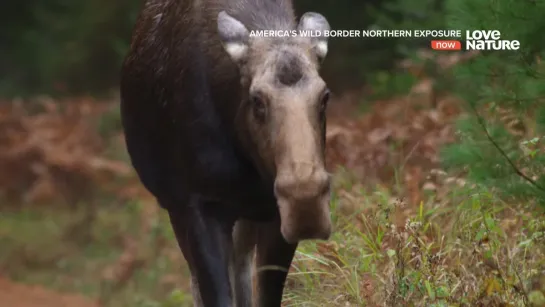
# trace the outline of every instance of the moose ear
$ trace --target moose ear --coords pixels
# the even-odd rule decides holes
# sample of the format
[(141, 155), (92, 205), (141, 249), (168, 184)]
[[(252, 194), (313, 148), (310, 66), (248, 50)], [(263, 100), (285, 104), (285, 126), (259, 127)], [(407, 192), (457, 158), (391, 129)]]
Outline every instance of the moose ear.
[(220, 38), (226, 51), (233, 60), (238, 63), (244, 59), (248, 53), (249, 31), (241, 22), (231, 16), (224, 11), (221, 11), (218, 15), (218, 30)]
[(328, 52), (328, 38), (324, 34), (325, 32), (330, 30), (330, 26), (328, 22), (324, 16), (318, 13), (312, 12), (307, 12), (301, 16), (298, 26), (298, 31), (313, 31), (313, 33), (320, 33), (317, 36), (312, 38), (312, 43), (314, 47), (315, 52), (320, 61), (324, 59)]

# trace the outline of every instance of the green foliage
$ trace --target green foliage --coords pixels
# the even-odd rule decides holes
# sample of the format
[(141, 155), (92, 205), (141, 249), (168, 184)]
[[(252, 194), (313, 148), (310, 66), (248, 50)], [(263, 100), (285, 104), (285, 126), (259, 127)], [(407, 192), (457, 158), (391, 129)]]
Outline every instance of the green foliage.
[[(417, 56), (416, 51), (420, 48), (428, 48), (429, 38), (363, 38), (359, 40), (350, 40), (351, 44), (361, 44), (362, 50), (357, 50), (358, 58), (350, 65), (359, 69), (359, 74), (365, 82), (373, 91), (373, 95), (365, 98), (370, 100), (406, 94), (411, 87), (416, 81), (416, 77), (406, 72), (402, 72), (394, 68), (399, 59), (409, 59), (413, 62), (424, 62), (422, 66), (428, 67), (434, 62), (432, 58), (424, 60)], [(368, 30), (433, 30), (445, 28), (445, 22), (443, 5), (445, 0), (391, 0), (383, 1), (378, 5), (365, 5), (365, 19), (370, 21), (361, 29)], [(355, 53), (355, 49), (348, 49), (345, 53)], [(360, 65), (356, 67), (353, 63), (360, 63)], [(434, 74), (430, 70), (429, 75)]]
[(380, 71), (371, 76), (369, 81), (369, 85), (373, 90), (372, 94), (368, 97), (365, 98), (372, 101), (373, 100), (406, 94), (417, 81), (417, 79), (414, 75), (407, 72), (403, 72), (391, 73), (388, 71)]
[[(372, 28), (389, 29), (418, 30), (435, 30), (444, 28), (445, 24), (445, 20), (443, 12), (443, 0), (407, 0), (403, 1), (386, 1), (381, 7), (370, 10), (376, 18)], [(413, 54), (415, 47), (417, 47), (429, 44), (429, 38), (414, 38), (410, 39), (401, 39), (397, 41), (395, 46), (399, 53), (405, 56), (409, 56)]]
[(540, 60), (545, 54), (545, 42), (540, 38), (545, 28), (545, 21), (540, 14), (545, 8), (544, 1), (482, 0), (446, 0), (448, 27), (465, 30), (500, 30), (502, 39), (520, 41), (521, 47), (518, 51), (494, 51), (484, 52), (471, 61), (457, 67), (454, 72), (454, 92), (468, 103), (468, 110), (471, 117), (460, 120), (458, 127), (461, 142), (445, 148), (443, 157), (446, 165), (452, 169), (465, 170), (472, 182), (481, 186), (496, 189), (503, 197), (537, 202), (545, 205), (545, 156), (544, 147), (545, 105), (543, 101), (545, 97), (545, 67)]
[(0, 82), (0, 93), (11, 96), (23, 93), (27, 95), (52, 91), (60, 93), (101, 90), (110, 88), (116, 81), (122, 57), (126, 49), (137, 10), (140, 6), (139, 1), (122, 0), (118, 1), (89, 1), (55, 0), (46, 2), (40, 1), (32, 1), (23, 5), (3, 4), (4, 14), (16, 17), (8, 18), (10, 26), (0, 29), (0, 37), (9, 43), (0, 45), (0, 65), (10, 77)]

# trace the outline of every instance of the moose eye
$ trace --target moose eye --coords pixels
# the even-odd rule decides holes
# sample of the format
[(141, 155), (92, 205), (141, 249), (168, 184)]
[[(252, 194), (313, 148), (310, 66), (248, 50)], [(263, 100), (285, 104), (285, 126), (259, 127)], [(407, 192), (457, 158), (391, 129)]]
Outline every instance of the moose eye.
[(326, 109), (330, 98), (330, 90), (328, 89), (326, 89), (322, 95), (321, 97), (320, 104), (320, 112), (325, 112)]
[(267, 110), (265, 102), (263, 98), (259, 95), (252, 95), (250, 99), (251, 106), (255, 117), (260, 120), (264, 120), (266, 116)]

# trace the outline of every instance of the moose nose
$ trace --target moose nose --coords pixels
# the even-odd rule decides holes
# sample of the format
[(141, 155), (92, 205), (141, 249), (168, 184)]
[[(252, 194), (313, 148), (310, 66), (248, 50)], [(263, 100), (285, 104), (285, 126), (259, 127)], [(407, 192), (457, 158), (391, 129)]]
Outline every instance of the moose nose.
[(312, 202), (323, 197), (325, 195), (329, 194), (330, 188), (330, 181), (329, 174), (324, 171), (313, 172), (313, 174), (305, 178), (299, 178), (295, 175), (279, 177), (275, 182), (275, 193), (278, 198), (283, 198), (295, 202)]
[(281, 232), (285, 240), (289, 243), (293, 243), (307, 239), (327, 239), (331, 232), (331, 223), (329, 213), (330, 175), (324, 170), (313, 170), (308, 176), (300, 176), (296, 173), (292, 173), (288, 175), (279, 176), (275, 182), (275, 193), (280, 214), (281, 222)]

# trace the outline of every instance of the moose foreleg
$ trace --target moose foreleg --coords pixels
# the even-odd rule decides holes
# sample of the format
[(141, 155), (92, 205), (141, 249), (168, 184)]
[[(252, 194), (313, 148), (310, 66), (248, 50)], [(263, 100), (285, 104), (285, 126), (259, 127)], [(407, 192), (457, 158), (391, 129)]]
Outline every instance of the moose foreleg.
[(293, 257), (298, 244), (288, 244), (281, 235), (280, 228), (280, 221), (260, 225), (258, 233), (256, 255), (257, 285), (258, 307), (280, 307), (281, 305), (284, 286)]
[(234, 247), (233, 251), (232, 274), (232, 283), (234, 288), (234, 292), (236, 307), (253, 307), (253, 284), (252, 280), (254, 271), (253, 268), (254, 263), (255, 247), (257, 236), (257, 231), (256, 224), (245, 220), (240, 220), (235, 223), (233, 234)]
[(189, 204), (178, 210), (170, 209), (169, 215), (177, 240), (190, 269), (192, 276), (193, 295), (196, 306), (200, 304), (204, 307), (233, 307), (228, 267), (232, 249), (232, 239), (231, 234), (234, 221), (226, 217), (224, 212), (209, 209), (216, 204), (208, 203), (194, 197)]

